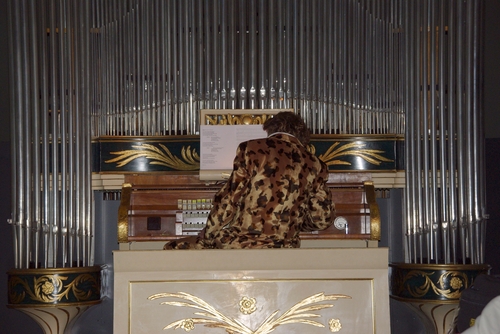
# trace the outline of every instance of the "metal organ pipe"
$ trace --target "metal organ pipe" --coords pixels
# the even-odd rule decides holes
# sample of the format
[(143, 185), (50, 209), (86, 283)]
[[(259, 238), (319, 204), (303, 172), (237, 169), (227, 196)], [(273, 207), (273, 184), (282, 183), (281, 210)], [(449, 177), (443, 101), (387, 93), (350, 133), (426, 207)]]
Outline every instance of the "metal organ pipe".
[[(458, 229), (457, 199), (456, 172), (456, 134), (456, 114), (450, 111), (455, 109), (455, 101), (454, 97), (456, 89), (455, 76), (456, 63), (449, 61), (454, 58), (455, 50), (454, 38), (450, 38), (447, 44), (448, 52), (443, 51), (443, 58), (447, 59), (450, 65), (447, 71), (448, 77), (446, 82), (449, 93), (447, 99), (442, 93), (442, 103), (443, 107), (447, 104), (448, 127), (446, 132), (447, 146), (448, 150), (446, 156), (444, 150), (441, 154), (446, 157), (448, 163), (447, 174), (448, 185), (442, 182), (442, 189), (448, 186), (448, 192), (447, 200), (448, 206), (443, 202), (444, 208), (448, 207), (449, 217), (451, 245), (449, 245), (451, 250), (451, 258), (450, 263), (457, 263)], [(456, 32), (456, 11), (454, 2), (450, 2), (449, 7), (449, 11), (448, 34), (453, 36)], [(443, 73), (441, 87), (445, 87), (445, 73)], [(444, 133), (442, 133), (442, 147), (444, 144)], [(440, 66), (444, 66), (447, 62), (443, 61)], [(443, 119), (442, 124), (447, 123)]]
[(406, 185), (405, 200), (406, 259), (410, 262), (483, 262), (485, 221), (482, 110), (480, 88), (483, 1), (396, 0), (314, 0), (238, 0), (148, 0), (49, 0), (45, 1), (11, 0), (9, 4), (10, 46), (16, 56), (11, 62), (13, 82), (11, 86), (14, 170), (13, 204), (11, 221), (15, 244), (15, 267), (89, 265), (93, 260), (93, 235), (90, 139), (105, 136), (193, 135), (199, 131), (198, 110), (204, 108), (238, 109), (291, 108), (304, 117), (312, 132), (318, 134), (384, 134), (405, 136)]
[[(22, 263), (24, 244), (20, 224), (20, 220), (22, 220), (22, 214), (20, 210), (24, 208), (23, 195), (23, 188), (21, 183), (25, 180), (21, 170), (17, 169), (24, 164), (22, 152), (22, 136), (23, 134), (21, 122), (21, 113), (13, 113), (11, 118), (12, 140), (12, 151), (15, 155), (12, 159), (12, 176), (14, 180), (11, 193), (13, 199), (11, 212), (13, 216), (8, 222), (12, 225), (14, 252), (14, 264), (16, 268), (23, 267)], [(11, 102), (13, 110), (18, 110), (22, 109), (22, 94), (23, 90), (21, 86), (23, 82), (22, 77), (22, 66), (18, 57), (10, 57), (11, 73), (14, 82), (11, 86)], [(22, 51), (22, 43), (20, 38), (20, 34), (22, 30), (20, 23), (21, 19), (20, 15), (9, 15), (9, 32), (10, 36), (9, 43), (11, 49)], [(9, 2), (9, 12), (20, 13), (19, 2)]]
[[(481, 171), (483, 146), (479, 139), (482, 135), (481, 111), (477, 104), (481, 101), (478, 85), (482, 68), (480, 62), (482, 27), (479, 23), (482, 12), (483, 1), (471, 2), (437, 1), (414, 1), (406, 6), (415, 6), (415, 19), (418, 24), (414, 25), (411, 11), (403, 17), (407, 31), (406, 60), (411, 55), (417, 55), (417, 59), (410, 60), (408, 66), (416, 66), (405, 73), (410, 73), (408, 95), (404, 103), (408, 121), (405, 140), (408, 151), (406, 175), (407, 181), (407, 231), (410, 235), (407, 239), (410, 262), (445, 263), (480, 263), (484, 260), (483, 247), (483, 212), (484, 198), (481, 194), (484, 186)], [(418, 232), (412, 230), (417, 224), (423, 231), (421, 242), (410, 236)], [(410, 112), (415, 112), (414, 117), (410, 117)]]
[[(9, 3), (11, 50), (19, 57), (13, 57), (12, 64), (13, 83), (12, 100), (14, 181), (12, 221), (15, 241), (15, 268), (28, 268), (68, 267), (79, 263), (77, 254), (83, 254), (83, 249), (91, 250), (91, 215), (86, 214), (84, 223), (89, 243), (78, 245), (75, 241), (75, 230), (78, 219), (77, 199), (82, 202), (78, 205), (88, 211), (91, 206), (90, 155), (90, 114), (81, 113), (82, 108), (90, 108), (88, 90), (90, 78), (85, 85), (77, 84), (90, 75), (88, 56), (84, 50), (88, 50), (91, 29), (88, 22), (82, 22), (82, 17), (89, 17), (88, 1), (83, 2), (69, 1), (62, 2), (54, 0), (39, 2), (20, 0)], [(86, 169), (80, 170), (78, 156), (82, 156)], [(88, 251), (82, 264), (90, 265)], [(78, 184), (82, 178), (86, 181)]]

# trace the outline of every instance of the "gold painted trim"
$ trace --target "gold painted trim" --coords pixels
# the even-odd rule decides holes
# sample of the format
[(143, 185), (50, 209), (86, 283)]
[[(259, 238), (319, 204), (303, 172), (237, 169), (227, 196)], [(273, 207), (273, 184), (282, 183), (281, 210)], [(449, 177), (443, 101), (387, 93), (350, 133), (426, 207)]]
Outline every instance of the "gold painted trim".
[(128, 214), (130, 207), (130, 201), (132, 186), (130, 183), (124, 183), (122, 186), (121, 202), (118, 211), (117, 234), (119, 243), (124, 243), (128, 242)]
[[(137, 143), (137, 142), (144, 143), (171, 142), (178, 143), (176, 142), (195, 141), (199, 140), (200, 135), (175, 135), (163, 136), (154, 135), (150, 136), (101, 136), (92, 138), (92, 143), (106, 143), (110, 142), (115, 143), (130, 143), (128, 142)], [(404, 135), (390, 134), (339, 134), (336, 133), (332, 134), (311, 134), (311, 141), (330, 141), (334, 139), (342, 141), (362, 141), (366, 142), (381, 141), (387, 141), (404, 142)], [(227, 109), (226, 111), (225, 116), (227, 113)]]
[(463, 270), (471, 271), (482, 270), (489, 270), (491, 265), (485, 264), (429, 264), (407, 263), (390, 263), (388, 267), (415, 270), (442, 270), (451, 271), (456, 270), (454, 271)]
[(227, 279), (223, 278), (217, 279), (175, 279), (171, 280), (169, 279), (147, 280), (129, 280), (130, 289), (132, 289), (132, 285), (135, 285), (165, 283), (169, 284), (172, 283), (230, 283), (236, 282), (237, 283), (243, 282), (260, 283), (267, 283), (308, 282), (341, 281), (364, 281), (371, 282), (372, 286), (372, 292), (374, 292), (373, 286), (374, 282), (374, 278), (349, 277), (345, 278), (337, 278), (323, 277), (321, 278), (283, 278), (273, 279), (269, 278), (235, 279)]
[(7, 309), (8, 308), (14, 309), (18, 309), (49, 308), (53, 308), (74, 307), (79, 307), (92, 306), (98, 304), (99, 304), (103, 301), (100, 299), (98, 300), (86, 302), (68, 303), (46, 304), (6, 304)]
[(457, 299), (452, 300), (440, 299), (421, 299), (405, 298), (393, 295), (390, 295), (390, 298), (396, 300), (403, 302), (415, 303), (430, 304), (440, 305), (445, 304), (458, 304), (459, 300)]
[(370, 240), (381, 240), (381, 222), (379, 208), (376, 201), (376, 197), (375, 192), (374, 185), (373, 181), (365, 181), (364, 184), (367, 202), (369, 206), (370, 212)]

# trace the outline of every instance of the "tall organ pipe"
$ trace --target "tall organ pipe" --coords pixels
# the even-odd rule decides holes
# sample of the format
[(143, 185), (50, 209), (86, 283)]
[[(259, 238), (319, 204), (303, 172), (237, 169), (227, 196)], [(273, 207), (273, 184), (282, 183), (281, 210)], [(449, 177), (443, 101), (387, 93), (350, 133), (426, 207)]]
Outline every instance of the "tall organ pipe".
[[(90, 265), (91, 245), (75, 245), (74, 235), (75, 222), (78, 222), (76, 204), (85, 210), (91, 210), (90, 151), (90, 114), (83, 114), (79, 111), (90, 107), (88, 90), (90, 79), (88, 53), (91, 28), (80, 19), (89, 16), (89, 1), (63, 1), (51, 0), (43, 2), (20, 0), (9, 2), (9, 33), (11, 52), (17, 56), (12, 58), (12, 109), (13, 175), (13, 206), (11, 222), (13, 226), (15, 262), (15, 268), (69, 267), (79, 263), (77, 254), (84, 254), (83, 249), (87, 249), (85, 265)], [(91, 215), (87, 213), (83, 218), (87, 233), (91, 233)], [(81, 155), (86, 167), (80, 170), (79, 161), (74, 159)], [(79, 84), (85, 77), (89, 78), (84, 86)], [(74, 131), (82, 127), (80, 135)], [(86, 180), (77, 185), (81, 179)]]
[[(196, 108), (291, 108), (304, 116), (313, 133), (371, 133), (376, 134), (389, 133), (391, 128), (401, 135), (404, 129), (398, 126), (404, 112), (393, 88), (400, 77), (389, 59), (399, 59), (395, 49), (387, 51), (400, 36), (394, 34), (400, 23), (389, 15), (391, 8), (401, 6), (399, 0), (392, 0), (388, 2), (342, 0), (333, 2), (325, 1), (281, 1), (241, 0), (237, 2), (225, 0), (214, 1), (196, 0), (189, 1), (130, 0), (122, 2), (95, 2), (100, 21), (98, 25), (102, 64), (100, 71), (102, 86), (92, 113), (93, 137), (118, 134), (151, 135), (162, 133), (169, 135), (194, 134), (200, 131)], [(125, 118), (127, 122), (119, 122), (117, 118)]]
[[(405, 6), (416, 6), (415, 20), (410, 12), (403, 17), (403, 22), (418, 21), (418, 25), (402, 24), (413, 31), (406, 31), (406, 55), (417, 55), (417, 59), (411, 60), (407, 66), (414, 66), (406, 79), (410, 90), (404, 104), (407, 111), (407, 129), (405, 139), (409, 153), (406, 157), (407, 211), (407, 233), (412, 235), (413, 226), (423, 227), (424, 238), (415, 245), (415, 238), (407, 238), (410, 262), (445, 263), (479, 263), (483, 261), (483, 232), (485, 221), (484, 208), (484, 182), (482, 174), (482, 112), (480, 106), (479, 85), (483, 66), (479, 61), (481, 54), (482, 28), (481, 23), (483, 1), (466, 2), (422, 0)], [(410, 39), (414, 33), (417, 37), (415, 44)], [(415, 117), (410, 119), (409, 112), (415, 111)], [(420, 248), (418, 256), (413, 253)], [(416, 81), (418, 86), (410, 86)]]
[(486, 215), (484, 190), (482, 108), (480, 90), (484, 1), (422, 0), (411, 1), (339, 0), (272, 0), (217, 0), (125, 0), (121, 1), (75, 0), (17, 1), (9, 0), (10, 47), (16, 56), (10, 61), (13, 81), (11, 85), (14, 171), (13, 204), (11, 221), (14, 238), (16, 267), (88, 265), (93, 262), (93, 228), (91, 198), (90, 139), (105, 136), (193, 135), (199, 131), (198, 110), (202, 108), (290, 108), (302, 115), (313, 133), (336, 134), (384, 134), (405, 136), (406, 164), (405, 221), (407, 260), (411, 262), (477, 263), (482, 261)]

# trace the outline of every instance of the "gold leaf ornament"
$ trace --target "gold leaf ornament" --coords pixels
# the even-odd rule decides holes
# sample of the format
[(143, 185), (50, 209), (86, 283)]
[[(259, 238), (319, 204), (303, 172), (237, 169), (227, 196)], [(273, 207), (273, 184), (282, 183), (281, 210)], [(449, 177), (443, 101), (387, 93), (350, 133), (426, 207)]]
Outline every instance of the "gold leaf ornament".
[(393, 160), (387, 158), (379, 154), (385, 152), (381, 150), (369, 149), (362, 149), (367, 145), (362, 143), (351, 143), (340, 145), (340, 142), (336, 142), (330, 146), (325, 153), (320, 155), (319, 159), (326, 163), (328, 166), (333, 165), (351, 165), (351, 163), (347, 161), (338, 159), (339, 157), (346, 156), (356, 156), (361, 158), (369, 163), (379, 166), (383, 162), (392, 162)]
[(200, 158), (197, 152), (189, 146), (187, 148), (183, 146), (181, 150), (181, 155), (182, 159), (173, 155), (169, 149), (164, 144), (158, 144), (159, 147), (149, 144), (143, 144), (141, 145), (132, 145), (134, 149), (115, 152), (110, 152), (110, 154), (117, 155), (119, 156), (105, 161), (105, 163), (116, 163), (118, 167), (122, 167), (137, 159), (144, 157), (145, 158), (151, 160), (150, 164), (155, 165), (162, 165), (177, 170), (182, 170), (186, 171), (199, 169), (199, 164)]
[[(9, 278), (8, 283), (9, 287), (8, 291), (9, 295), (9, 302), (13, 304), (20, 304), (24, 299), (26, 295), (26, 291), (30, 291), (30, 288), (28, 283), (24, 280), (17, 276), (14, 276)], [(23, 287), (23, 290), (18, 293), (17, 292), (14, 288), (15, 286), (19, 286)]]
[(331, 333), (339, 332), (342, 328), (342, 327), (341, 323), (339, 319), (330, 319), (328, 323), (329, 323), (329, 328)]
[(219, 114), (217, 115), (205, 115), (205, 119), (206, 123), (204, 124), (213, 125), (256, 125), (265, 123), (266, 120), (273, 116), (272, 115), (262, 114), (243, 114), (239, 115), (233, 114)]
[[(274, 331), (277, 327), (288, 324), (295, 324), (299, 323), (319, 327), (326, 327), (321, 323), (312, 319), (322, 317), (314, 312), (333, 307), (333, 304), (324, 302), (334, 301), (340, 299), (350, 299), (350, 296), (337, 294), (331, 295), (326, 295), (323, 293), (319, 293), (306, 298), (294, 305), (280, 316), (278, 316), (279, 310), (272, 312), (260, 325), (257, 329), (253, 330), (249, 328), (237, 320), (229, 317), (223, 314), (214, 307), (202, 299), (188, 293), (182, 292), (176, 293), (160, 293), (149, 296), (148, 300), (154, 300), (162, 298), (174, 298), (183, 300), (181, 301), (168, 301), (162, 302), (159, 304), (181, 307), (192, 308), (199, 311), (193, 313), (201, 318), (186, 318), (175, 321), (163, 328), (164, 330), (181, 328), (187, 331), (193, 330), (196, 324), (202, 324), (206, 327), (213, 328), (221, 328), (226, 330), (226, 333), (243, 334), (268, 334)], [(240, 311), (244, 310), (249, 311), (256, 307), (256, 302), (253, 298), (243, 297), (239, 303)], [(340, 330), (340, 320), (329, 321), (329, 327), (331, 332)]]
[(453, 277), (450, 282), (450, 285), (453, 289), (458, 290), (462, 288), (463, 286), (463, 281), (459, 278), (457, 277)]
[(179, 328), (183, 329), (187, 332), (194, 330), (195, 327), (193, 319), (186, 319), (181, 322), (183, 323), (180, 323)]
[(56, 275), (45, 275), (38, 278), (34, 278), (34, 298), (32, 297), (35, 300), (46, 303), (51, 302), (55, 302), (67, 296), (69, 290), (61, 292), (63, 285), (63, 280), (67, 280), (68, 277), (64, 276)]
[[(429, 277), (435, 273), (433, 272), (428, 273), (426, 272), (417, 270), (413, 270), (404, 277), (403, 282), (406, 282), (413, 277), (424, 277), (424, 282), (420, 286), (408, 287), (408, 291), (412, 297), (417, 298), (423, 297), (431, 290), (438, 296), (444, 297), (448, 299), (458, 299), (461, 294), (461, 288), (467, 286), (467, 277), (462, 272), (454, 271), (446, 272), (440, 275), (436, 283)], [(445, 287), (448, 280), (450, 288), (446, 289)]]
[(256, 300), (255, 298), (251, 298), (245, 296), (243, 296), (239, 303), (240, 307), (240, 312), (247, 315), (252, 314), (256, 309)]
[(15, 277), (8, 282), (12, 287), (18, 285), (23, 287), (23, 292), (18, 295), (10, 295), (11, 301), (13, 303), (21, 303), (27, 294), (31, 300), (42, 303), (54, 303), (63, 301), (67, 301), (70, 299), (69, 294), (72, 292), (77, 301), (87, 301), (93, 294), (92, 290), (87, 291), (80, 288), (85, 282), (89, 282), (92, 288), (97, 291), (99, 288), (95, 277), (90, 274), (81, 274), (72, 281), (65, 285), (64, 286), (64, 281), (68, 280), (68, 276), (56, 275), (41, 275), (43, 276), (33, 278), (33, 290), (26, 280)]

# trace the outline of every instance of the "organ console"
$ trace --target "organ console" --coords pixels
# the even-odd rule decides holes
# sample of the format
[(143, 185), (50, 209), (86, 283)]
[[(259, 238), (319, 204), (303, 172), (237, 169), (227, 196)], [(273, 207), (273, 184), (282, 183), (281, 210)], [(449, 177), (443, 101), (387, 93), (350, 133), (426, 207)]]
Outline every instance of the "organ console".
[[(118, 240), (125, 249), (131, 243), (136, 243), (134, 249), (141, 249), (141, 242), (158, 242), (158, 247), (165, 242), (187, 235), (197, 234), (204, 226), (211, 204), (211, 200), (224, 181), (209, 182), (200, 180), (197, 174), (136, 174), (126, 175), (122, 190), (121, 202), (119, 210), (118, 229)], [(301, 232), (301, 238), (303, 245), (314, 247), (317, 241), (331, 245), (339, 244), (339, 240), (356, 240), (363, 243), (371, 241), (370, 245), (376, 245), (376, 241), (380, 239), (380, 215), (376, 201), (373, 183), (368, 173), (330, 173), (328, 183), (333, 195), (336, 211), (335, 223), (326, 230), (314, 232)]]
[[(343, 329), (353, 333), (390, 333), (388, 291), (388, 249), (377, 246), (381, 236), (380, 217), (372, 175), (369, 171), (337, 172), (330, 170), (328, 182), (336, 209), (336, 218), (333, 225), (322, 231), (301, 233), (301, 247), (297, 249), (208, 250), (162, 250), (164, 242), (196, 234), (204, 227), (213, 197), (225, 181), (220, 170), (129, 173), (124, 174), (118, 217), (118, 234), (119, 250), (114, 252), (114, 331), (121, 333), (149, 333), (164, 329), (182, 328), (186, 331), (206, 331), (212, 328), (215, 334), (219, 326), (233, 333), (268, 333), (276, 328), (276, 333), (316, 333), (337, 332)], [(229, 117), (222, 111), (207, 110), (201, 118), (205, 124), (246, 124), (246, 116), (250, 124), (261, 124), (261, 118), (243, 112)], [(323, 150), (323, 160), (339, 159), (333, 152), (339, 143), (334, 141), (325, 145), (319, 142), (312, 144), (316, 154)], [(385, 151), (368, 149), (360, 157), (372, 154), (381, 161), (392, 161), (377, 154)], [(311, 310), (304, 318), (302, 308)], [(193, 309), (206, 310), (194, 314)], [(294, 321), (285, 320), (289, 315)]]

